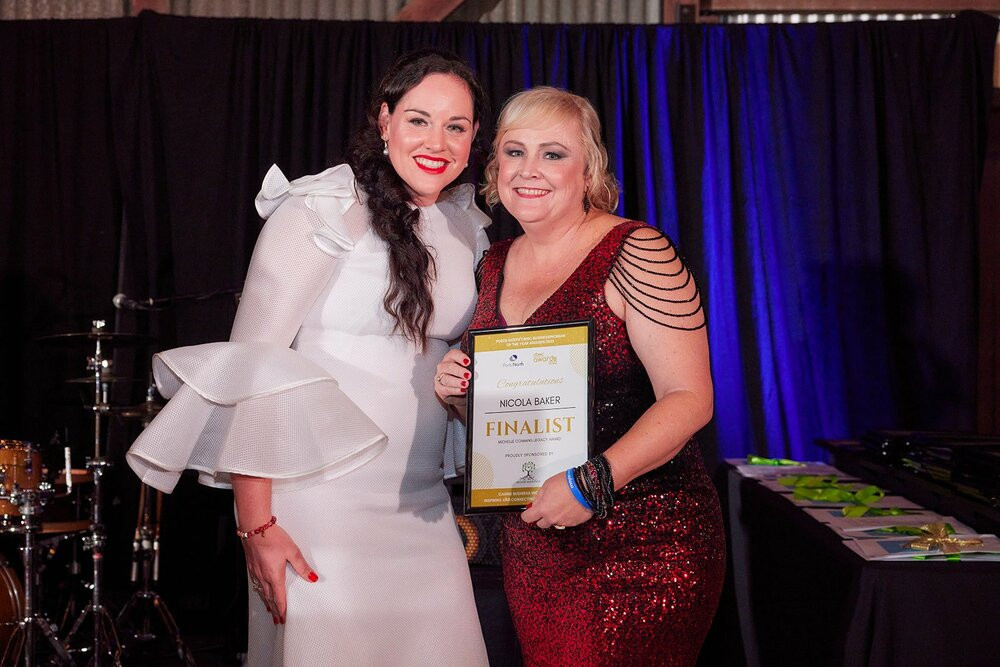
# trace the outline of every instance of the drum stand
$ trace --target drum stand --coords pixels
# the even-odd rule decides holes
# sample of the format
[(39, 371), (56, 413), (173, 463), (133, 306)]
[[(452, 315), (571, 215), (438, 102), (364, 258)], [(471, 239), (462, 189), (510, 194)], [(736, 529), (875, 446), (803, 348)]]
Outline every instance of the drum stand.
[[(196, 663), (192, 654), (183, 641), (176, 622), (162, 598), (150, 586), (158, 581), (159, 569), (159, 538), (162, 507), (162, 494), (142, 483), (140, 487), (139, 512), (133, 547), (132, 581), (136, 582), (141, 572), (141, 584), (119, 613), (117, 620), (120, 628), (130, 612), (136, 612), (139, 618), (133, 638), (140, 641), (154, 641), (158, 636), (150, 630), (154, 608), (175, 647), (177, 655), (187, 667), (195, 667)], [(155, 496), (155, 522), (151, 510), (152, 500), (151, 496)]]
[(18, 531), (24, 533), (23, 559), (25, 584), (24, 589), (24, 616), (13, 633), (0, 661), (4, 665), (14, 665), (20, 661), (22, 652), (25, 667), (33, 667), (36, 663), (36, 627), (55, 653), (54, 658), (59, 664), (70, 666), (74, 664), (66, 648), (57, 638), (50, 623), (43, 613), (35, 611), (35, 602), (37, 595), (37, 578), (35, 558), (35, 535), (40, 529), (40, 515), (41, 509), (51, 493), (51, 489), (47, 483), (41, 483), (38, 490), (14, 490), (10, 496), (10, 501), (19, 507), (23, 520), (22, 528)]
[(94, 457), (86, 459), (86, 468), (92, 472), (94, 487), (93, 491), (91, 535), (84, 539), (84, 547), (91, 550), (93, 565), (93, 582), (91, 602), (82, 611), (67, 635), (64, 644), (69, 648), (71, 640), (80, 629), (88, 616), (92, 616), (93, 626), (92, 645), (80, 651), (92, 650), (92, 664), (99, 667), (105, 655), (109, 656), (113, 665), (120, 666), (121, 648), (112, 617), (103, 602), (103, 567), (104, 547), (106, 539), (102, 519), (102, 501), (101, 482), (103, 474), (111, 465), (101, 454), (101, 417), (109, 412), (108, 386), (101, 376), (110, 368), (110, 360), (105, 359), (102, 353), (102, 335), (106, 322), (102, 320), (95, 320), (92, 327), (95, 343), (95, 355), (89, 358), (87, 368), (94, 373), (95, 388), (94, 413)]

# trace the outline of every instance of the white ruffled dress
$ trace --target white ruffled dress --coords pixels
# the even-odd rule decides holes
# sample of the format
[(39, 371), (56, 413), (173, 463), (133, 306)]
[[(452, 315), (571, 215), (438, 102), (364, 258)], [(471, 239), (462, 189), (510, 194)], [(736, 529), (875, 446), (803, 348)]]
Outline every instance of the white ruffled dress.
[(370, 230), (367, 210), (359, 200), (349, 166), (341, 165), (289, 183), (275, 165), (267, 174), (256, 204), (266, 222), (254, 251), (230, 341), (169, 350), (154, 356), (154, 374), (162, 395), (171, 399), (128, 451), (127, 462), (144, 482), (169, 493), (184, 469), (198, 469), (201, 482), (225, 488), (233, 472), (273, 479), (272, 510), (321, 578), (314, 584), (300, 580), (289, 567), (287, 623), (276, 626), (256, 594), (250, 594), (249, 665), (486, 665), (486, 656), (463, 548), (442, 479), (461, 455), (445, 451), (447, 417), (433, 393), (434, 367), (470, 320), (476, 299), (473, 266), (488, 244), (484, 230), (490, 219), (474, 206), (472, 185), (459, 186), (435, 205), (421, 208), (420, 235), (435, 257), (434, 307), (425, 354), (396, 332), (382, 304), (387, 284), (387, 246)]

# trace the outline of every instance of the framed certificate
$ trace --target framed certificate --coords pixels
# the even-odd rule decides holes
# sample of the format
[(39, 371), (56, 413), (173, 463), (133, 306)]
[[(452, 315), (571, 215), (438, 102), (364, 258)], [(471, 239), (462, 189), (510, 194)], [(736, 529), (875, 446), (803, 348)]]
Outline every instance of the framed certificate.
[(593, 320), (562, 323), (475, 330), (469, 331), (468, 344), (472, 379), (468, 390), (465, 490), (465, 512), (470, 513), (487, 513), (522, 510), (547, 478), (586, 461), (592, 449), (594, 386), (594, 351)]

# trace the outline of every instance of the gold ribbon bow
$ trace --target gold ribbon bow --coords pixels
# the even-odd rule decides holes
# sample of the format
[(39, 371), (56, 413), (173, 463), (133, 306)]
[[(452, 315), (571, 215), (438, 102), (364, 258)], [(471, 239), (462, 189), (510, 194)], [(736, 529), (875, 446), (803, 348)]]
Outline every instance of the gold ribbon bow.
[(964, 539), (949, 535), (947, 524), (938, 522), (936, 523), (926, 524), (920, 527), (927, 535), (914, 539), (905, 546), (921, 550), (930, 550), (938, 548), (945, 554), (959, 553), (962, 547), (980, 545), (983, 540), (976, 538)]

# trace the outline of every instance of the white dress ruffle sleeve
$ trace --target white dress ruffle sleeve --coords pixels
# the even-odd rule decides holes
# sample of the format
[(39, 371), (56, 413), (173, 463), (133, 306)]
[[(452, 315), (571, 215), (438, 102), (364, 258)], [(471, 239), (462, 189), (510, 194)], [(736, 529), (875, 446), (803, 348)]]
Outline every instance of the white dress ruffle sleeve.
[(299, 488), (345, 474), (372, 459), (386, 447), (386, 436), (340, 389), (336, 380), (319, 365), (289, 347), (302, 321), (333, 274), (338, 259), (351, 251), (366, 228), (346, 221), (344, 214), (358, 202), (351, 167), (340, 165), (290, 183), (275, 165), (268, 171), (255, 206), (266, 220), (252, 257), (230, 341), (172, 349), (154, 356), (153, 369), (159, 391), (169, 402), (133, 444), (125, 458), (143, 482), (166, 493), (172, 491), (184, 469), (198, 470), (201, 483), (221, 487), (229, 486), (232, 473), (272, 478), (275, 492)]

